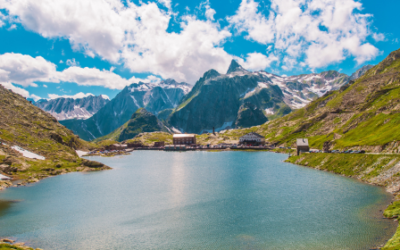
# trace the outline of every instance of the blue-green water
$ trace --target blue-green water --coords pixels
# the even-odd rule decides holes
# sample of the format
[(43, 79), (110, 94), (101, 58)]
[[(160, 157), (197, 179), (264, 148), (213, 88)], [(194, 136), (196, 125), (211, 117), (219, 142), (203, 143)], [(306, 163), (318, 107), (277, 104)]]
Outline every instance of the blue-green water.
[(378, 242), (389, 238), (394, 229), (390, 221), (381, 219), (378, 211), (379, 205), (386, 204), (390, 198), (382, 189), (328, 173), (284, 163), (285, 155), (262, 152), (185, 152), (137, 151), (128, 156), (109, 158), (93, 157), (89, 159), (100, 161), (114, 168), (113, 170), (93, 173), (74, 173), (46, 179), (29, 187), (12, 188), (0, 193), (0, 199), (21, 200), (7, 208), (0, 216), (0, 236), (13, 238), (44, 249), (308, 249), (368, 249)]

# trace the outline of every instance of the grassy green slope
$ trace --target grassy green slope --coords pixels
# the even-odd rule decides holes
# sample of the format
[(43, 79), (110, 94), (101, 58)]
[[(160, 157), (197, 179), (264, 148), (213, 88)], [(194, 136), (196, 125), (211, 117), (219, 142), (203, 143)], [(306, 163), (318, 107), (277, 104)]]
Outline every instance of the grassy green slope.
[(159, 122), (155, 116), (143, 108), (140, 108), (132, 115), (131, 119), (119, 128), (107, 135), (97, 139), (93, 142), (97, 143), (105, 140), (116, 141), (125, 141), (133, 138), (137, 135), (144, 132), (150, 132), (163, 131), (163, 129), (160, 125)]
[[(36, 181), (51, 175), (55, 175), (74, 171), (87, 170), (91, 162), (79, 158), (74, 150), (89, 150), (96, 147), (96, 145), (83, 141), (76, 136), (69, 130), (57, 122), (55, 118), (30, 103), (21, 96), (11, 92), (0, 86), (0, 141), (5, 144), (0, 145), (0, 163), (1, 167), (0, 171), (13, 177), (22, 179), (27, 182)], [(46, 160), (36, 160), (23, 157), (21, 154), (10, 148), (15, 145), (35, 153), (46, 157)], [(9, 184), (0, 181), (0, 189), (8, 186)], [(104, 166), (97, 164), (98, 169)]]

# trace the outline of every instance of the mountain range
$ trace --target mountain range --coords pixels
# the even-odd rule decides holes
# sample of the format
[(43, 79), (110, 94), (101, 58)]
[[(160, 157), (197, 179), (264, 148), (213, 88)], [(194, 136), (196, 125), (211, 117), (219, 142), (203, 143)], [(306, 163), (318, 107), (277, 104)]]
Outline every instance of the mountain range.
[(305, 106), (283, 117), (253, 128), (226, 131), (223, 136), (230, 137), (238, 137), (249, 132), (256, 132), (264, 136), (266, 140), (273, 144), (287, 146), (294, 146), (296, 138), (308, 138), (311, 148), (322, 149), (325, 143), (332, 149), (361, 149), (372, 152), (400, 153), (400, 134), (399, 130), (400, 112), (400, 49), (391, 53), (382, 62), (366, 71), (362, 76), (349, 84), (343, 86), (338, 90), (329, 92)]
[[(196, 83), (193, 87), (186, 83), (178, 83), (172, 79), (168, 79), (159, 83), (144, 83), (140, 82), (126, 87), (115, 97), (90, 118), (83, 120), (76, 119), (64, 120), (60, 122), (84, 140), (92, 140), (110, 134), (130, 120), (132, 115), (140, 108), (144, 108), (153, 114), (167, 126), (169, 130), (179, 133), (198, 133), (209, 132), (213, 130), (218, 131), (231, 128), (255, 126), (288, 114), (307, 105), (314, 100), (332, 91), (337, 90), (365, 72), (367, 67), (361, 69), (351, 76), (334, 71), (327, 71), (317, 74), (307, 74), (295, 76), (280, 76), (263, 71), (251, 72), (245, 69), (233, 59), (225, 75), (212, 69), (206, 72)], [(251, 122), (244, 121), (251, 118)]]
[(110, 101), (109, 97), (104, 95), (96, 96), (91, 95), (83, 98), (66, 98), (62, 97), (54, 99), (49, 100), (41, 99), (33, 103), (36, 106), (49, 113), (53, 116), (59, 121), (63, 120), (72, 119), (88, 119), (96, 113)]
[(167, 109), (172, 109), (176, 107), (184, 96), (189, 92), (191, 88), (189, 84), (185, 83), (179, 83), (172, 79), (168, 79), (157, 84), (139, 82), (126, 87), (114, 98), (109, 102), (94, 115), (88, 119), (84, 120), (75, 119), (60, 121), (60, 123), (70, 129), (81, 138), (85, 140), (92, 140), (107, 135), (120, 127), (128, 121), (131, 117), (139, 108), (143, 108), (156, 115), (161, 111)]
[[(296, 109), (303, 107), (313, 100), (329, 91), (337, 89), (346, 84), (350, 81), (349, 76), (335, 71), (328, 71), (317, 74), (283, 77), (268, 73), (264, 71), (251, 72), (246, 70), (235, 61), (233, 60), (226, 74), (221, 74), (215, 70), (211, 70), (205, 73), (201, 79), (196, 83), (190, 93), (184, 97), (181, 103), (171, 114), (169, 120), (169, 124), (173, 127), (182, 132), (198, 133), (209, 132), (213, 130), (218, 131), (230, 128), (234, 128), (238, 117), (238, 112), (241, 106), (245, 103), (250, 103), (254, 105), (263, 112), (266, 117), (271, 120), (285, 115)], [(260, 119), (252, 125), (259, 125), (265, 122), (265, 117), (259, 117)]]

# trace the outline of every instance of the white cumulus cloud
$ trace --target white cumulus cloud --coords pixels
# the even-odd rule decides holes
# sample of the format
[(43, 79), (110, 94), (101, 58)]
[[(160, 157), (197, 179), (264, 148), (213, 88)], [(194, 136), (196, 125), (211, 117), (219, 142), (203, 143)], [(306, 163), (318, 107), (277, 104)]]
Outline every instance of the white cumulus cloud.
[[(69, 82), (76, 83), (83, 86), (102, 86), (111, 89), (122, 89), (126, 86), (140, 81), (145, 82), (157, 82), (161, 80), (157, 77), (151, 75), (144, 79), (133, 77), (129, 79), (125, 79), (111, 71), (104, 70), (100, 70), (96, 68), (83, 68), (76, 66), (72, 66), (62, 71), (56, 71), (56, 65), (46, 60), (42, 57), (33, 57), (26, 55), (11, 53), (6, 53), (1, 55), (0, 56), (0, 84), (10, 87), (14, 86), (16, 88), (12, 83), (26, 87), (30, 86), (37, 87), (36, 82), (48, 82), (52, 83)], [(26, 97), (28, 94), (25, 92), (22, 94)]]
[[(232, 35), (227, 29), (222, 29), (217, 22), (212, 22), (215, 11), (209, 7), (205, 10), (208, 20), (200, 20), (193, 16), (183, 16), (180, 25), (182, 29), (180, 33), (168, 33), (167, 29), (171, 18), (174, 18), (174, 14), (161, 10), (155, 2), (141, 2), (137, 5), (129, 1), (125, 5), (119, 0), (40, 0), (0, 0), (0, 5), (7, 10), (9, 15), (19, 17), (13, 20), (20, 23), (26, 28), (42, 35), (47, 38), (62, 37), (68, 39), (75, 50), (80, 50), (90, 57), (98, 56), (113, 63), (122, 63), (133, 72), (140, 73), (152, 73), (167, 78), (174, 78), (179, 81), (186, 81), (193, 84), (206, 71), (212, 68), (219, 70), (225, 70), (232, 56), (225, 52), (221, 45)], [(171, 0), (157, 0), (169, 9), (171, 5)]]
[(274, 55), (267, 56), (263, 54), (255, 52), (253, 53), (246, 54), (248, 55), (244, 61), (242, 58), (235, 58), (245, 69), (252, 70), (263, 70), (271, 65), (274, 61), (278, 61), (278, 57)]
[(234, 28), (240, 33), (247, 33), (246, 38), (269, 46), (273, 43), (276, 55), (282, 55), (281, 62), (287, 70), (303, 63), (311, 68), (317, 68), (324, 67), (330, 64), (339, 62), (350, 56), (354, 58), (360, 64), (376, 57), (379, 53), (377, 48), (366, 41), (367, 37), (374, 36), (375, 40), (383, 39), (383, 35), (374, 33), (369, 30), (370, 15), (358, 13), (363, 8), (360, 2), (353, 0), (271, 0), (271, 9), (266, 17), (260, 10), (258, 3), (253, 0), (242, 0), (239, 8), (234, 16), (227, 18)]
[(21, 85), (25, 87), (30, 86), (37, 86), (36, 82), (42, 81), (43, 82), (54, 82), (58, 83), (59, 81), (57, 76), (56, 65), (52, 63), (47, 61), (41, 56), (36, 57), (32, 57), (28, 55), (17, 54), (13, 53), (6, 53), (1, 55), (0, 56), (0, 82), (4, 82), (13, 83)]

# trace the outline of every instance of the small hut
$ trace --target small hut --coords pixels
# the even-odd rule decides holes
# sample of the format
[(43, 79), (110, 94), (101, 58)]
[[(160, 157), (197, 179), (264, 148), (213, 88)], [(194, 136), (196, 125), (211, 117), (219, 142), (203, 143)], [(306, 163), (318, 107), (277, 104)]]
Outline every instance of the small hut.
[(302, 139), (297, 139), (296, 148), (297, 146), (297, 155), (301, 154), (299, 153), (302, 152), (309, 152), (310, 148), (309, 147), (308, 139), (304, 138), (300, 138)]

